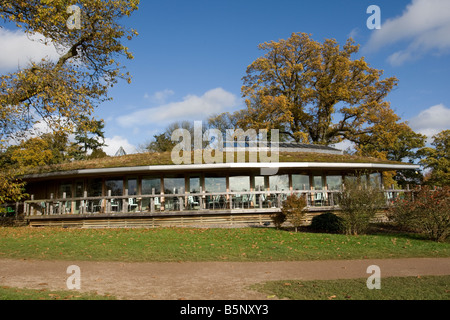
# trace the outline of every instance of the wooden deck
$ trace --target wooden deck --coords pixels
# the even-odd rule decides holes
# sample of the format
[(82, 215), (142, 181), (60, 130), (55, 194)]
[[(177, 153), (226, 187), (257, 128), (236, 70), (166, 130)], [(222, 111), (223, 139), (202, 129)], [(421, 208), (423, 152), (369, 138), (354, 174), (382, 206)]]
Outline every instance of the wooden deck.
[[(269, 209), (224, 210), (193, 212), (180, 214), (180, 212), (150, 213), (131, 213), (99, 214), (37, 216), (26, 217), (31, 227), (51, 227), (74, 228), (146, 228), (169, 227), (246, 227), (273, 226), (271, 216), (281, 209), (276, 208)], [(303, 220), (303, 225), (309, 225), (313, 217), (326, 212), (337, 211), (336, 207), (321, 207), (319, 208), (311, 208)], [(381, 211), (375, 218), (376, 221), (383, 221), (387, 218)]]

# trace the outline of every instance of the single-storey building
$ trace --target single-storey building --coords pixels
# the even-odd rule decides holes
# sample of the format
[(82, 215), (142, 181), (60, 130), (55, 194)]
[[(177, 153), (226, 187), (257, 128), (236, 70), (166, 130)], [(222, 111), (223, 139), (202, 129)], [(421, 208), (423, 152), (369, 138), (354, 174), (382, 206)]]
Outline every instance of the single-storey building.
[[(417, 170), (417, 165), (346, 155), (339, 150), (329, 147), (287, 144), (282, 147), (278, 162), (241, 162), (173, 164), (170, 159), (170, 154), (158, 153), (150, 154), (136, 154), (70, 163), (38, 169), (22, 177), (27, 182), (26, 189), (31, 198), (24, 203), (23, 212), (32, 227), (45, 225), (91, 227), (180, 225), (210, 223), (270, 223), (270, 215), (280, 210), (283, 201), (290, 193), (306, 194), (309, 212), (321, 212), (339, 209), (336, 194), (340, 191), (344, 180), (360, 177), (362, 183), (383, 185), (383, 172), (404, 169)], [(395, 190), (384, 189), (391, 195)]]

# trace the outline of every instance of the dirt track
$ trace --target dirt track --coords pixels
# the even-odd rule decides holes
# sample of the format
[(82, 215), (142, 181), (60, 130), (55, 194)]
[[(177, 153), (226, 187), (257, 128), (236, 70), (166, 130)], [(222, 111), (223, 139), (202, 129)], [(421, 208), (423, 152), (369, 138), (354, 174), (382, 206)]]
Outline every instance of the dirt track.
[(251, 284), (272, 280), (298, 279), (302, 280), (323, 279), (366, 278), (370, 276), (366, 271), (369, 265), (378, 265), (381, 270), (381, 277), (396, 276), (450, 275), (450, 258), (411, 258), (409, 259), (315, 261), (293, 262), (194, 262), (172, 263), (146, 263), (51, 261), (21, 260), (0, 259), (0, 285), (14, 287), (57, 290), (67, 290), (66, 282), (70, 274), (65, 273), (69, 265), (78, 265), (81, 270), (81, 292), (97, 292), (101, 294), (111, 294), (121, 299), (149, 299), (172, 300), (181, 299), (216, 300), (226, 300), (267, 299), (266, 295), (248, 289)]

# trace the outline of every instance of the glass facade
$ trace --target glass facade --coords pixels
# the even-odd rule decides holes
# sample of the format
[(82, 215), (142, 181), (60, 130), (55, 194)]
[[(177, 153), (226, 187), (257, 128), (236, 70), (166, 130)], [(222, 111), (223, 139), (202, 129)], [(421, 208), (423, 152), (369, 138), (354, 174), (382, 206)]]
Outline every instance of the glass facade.
[(314, 190), (322, 190), (323, 186), (323, 179), (321, 175), (314, 175), (313, 178), (313, 186)]
[[(203, 179), (203, 174), (196, 172), (180, 174), (139, 176), (136, 174), (128, 176), (99, 178), (89, 178), (73, 180), (63, 180), (52, 188), (46, 187), (44, 191), (47, 195), (53, 193), (57, 199), (62, 199), (64, 193), (67, 198), (78, 198), (73, 200), (66, 201), (60, 200), (54, 212), (74, 213), (119, 211), (117, 212), (147, 212), (208, 209), (267, 208), (278, 206), (287, 195), (289, 190), (304, 191), (314, 190), (308, 194), (308, 203), (312, 205), (324, 206), (336, 203), (333, 198), (336, 194), (332, 191), (339, 191), (344, 180), (354, 180), (360, 183), (369, 183), (373, 185), (381, 185), (381, 175), (378, 171), (357, 178), (355, 172), (342, 173), (330, 170), (326, 176), (318, 170), (308, 173), (301, 170), (294, 173), (284, 173), (271, 176), (253, 175), (255, 171), (247, 173), (241, 171), (209, 173)], [(258, 194), (252, 191), (270, 191)], [(37, 195), (41, 188), (36, 188)], [(129, 192), (125, 197), (125, 189)], [(155, 197), (151, 197), (153, 189)], [(109, 190), (112, 198), (108, 198)], [(202, 196), (200, 190), (206, 193)], [(86, 195), (89, 199), (82, 199)]]
[(142, 179), (141, 189), (142, 188), (141, 194), (146, 195), (151, 195), (152, 193), (152, 189), (154, 189), (155, 194), (160, 194), (161, 192), (161, 180), (160, 178), (152, 177), (146, 177)]
[(381, 188), (381, 174), (377, 172), (375, 173), (370, 174), (370, 182), (372, 186)]
[(292, 184), (293, 190), (309, 190), (310, 188), (310, 184), (309, 175), (303, 174), (292, 174)]
[[(153, 190), (155, 194), (161, 194), (161, 178), (157, 177), (143, 177), (141, 183), (141, 194), (144, 195), (151, 195)], [(141, 207), (142, 211), (150, 211), (151, 202), (150, 198), (147, 198), (143, 197), (141, 201)], [(154, 208), (159, 210), (161, 206), (161, 202), (159, 197), (155, 197), (154, 200)]]
[(102, 196), (102, 186), (103, 182), (102, 179), (96, 178), (98, 179), (88, 179), (87, 184), (87, 196), (90, 197), (95, 197)]
[(209, 193), (226, 192), (226, 177), (205, 177), (205, 192)]
[(243, 192), (250, 191), (250, 177), (248, 176), (231, 176), (233, 177), (229, 177), (229, 181), (230, 191), (233, 192)]
[(270, 190), (277, 191), (288, 191), (289, 189), (289, 175), (285, 174), (286, 175), (279, 175), (269, 176), (269, 182)]
[(105, 186), (108, 193), (109, 189), (111, 192), (111, 196), (121, 196), (124, 194), (123, 191), (124, 190), (123, 179), (109, 179), (105, 181)]
[(184, 178), (164, 178), (164, 193), (167, 194), (179, 194), (184, 193), (185, 189), (185, 182)]
[(127, 181), (127, 185), (128, 195), (137, 195), (138, 193), (138, 191), (137, 178), (129, 178)]
[(265, 177), (263, 176), (256, 176), (254, 177), (255, 181), (255, 191), (263, 191), (267, 189), (267, 187), (265, 181)]
[(326, 177), (327, 186), (328, 190), (340, 190), (342, 185), (342, 176), (340, 175), (330, 175)]
[(189, 192), (192, 193), (199, 193), (200, 191), (200, 177), (190, 177), (189, 180)]
[(63, 198), (63, 194), (65, 193), (66, 198), (71, 198), (72, 196), (72, 183), (70, 182), (65, 182), (60, 185), (59, 193), (59, 197), (62, 198)]

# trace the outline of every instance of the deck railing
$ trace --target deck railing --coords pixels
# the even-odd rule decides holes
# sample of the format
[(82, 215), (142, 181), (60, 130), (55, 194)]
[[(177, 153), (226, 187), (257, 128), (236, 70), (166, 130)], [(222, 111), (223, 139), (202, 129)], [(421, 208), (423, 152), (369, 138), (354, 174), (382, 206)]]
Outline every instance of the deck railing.
[[(331, 210), (339, 209), (338, 196), (339, 190), (304, 190), (270, 191), (227, 192), (209, 193), (200, 191), (200, 193), (157, 194), (153, 191), (151, 195), (127, 195), (127, 189), (124, 196), (112, 196), (110, 191), (107, 196), (93, 197), (88, 197), (85, 191), (84, 197), (68, 198), (64, 193), (62, 198), (53, 198), (53, 194), (49, 199), (34, 199), (33, 194), (30, 200), (24, 201), (23, 208), (24, 216), (93, 214), (140, 213), (191, 212), (209, 210), (236, 210), (257, 209), (270, 209), (277, 210), (281, 208), (287, 196), (293, 194), (306, 196), (307, 202), (307, 208), (311, 211), (325, 209)], [(385, 193), (386, 205), (390, 205), (398, 197), (403, 196), (412, 190), (387, 189), (379, 191)]]

